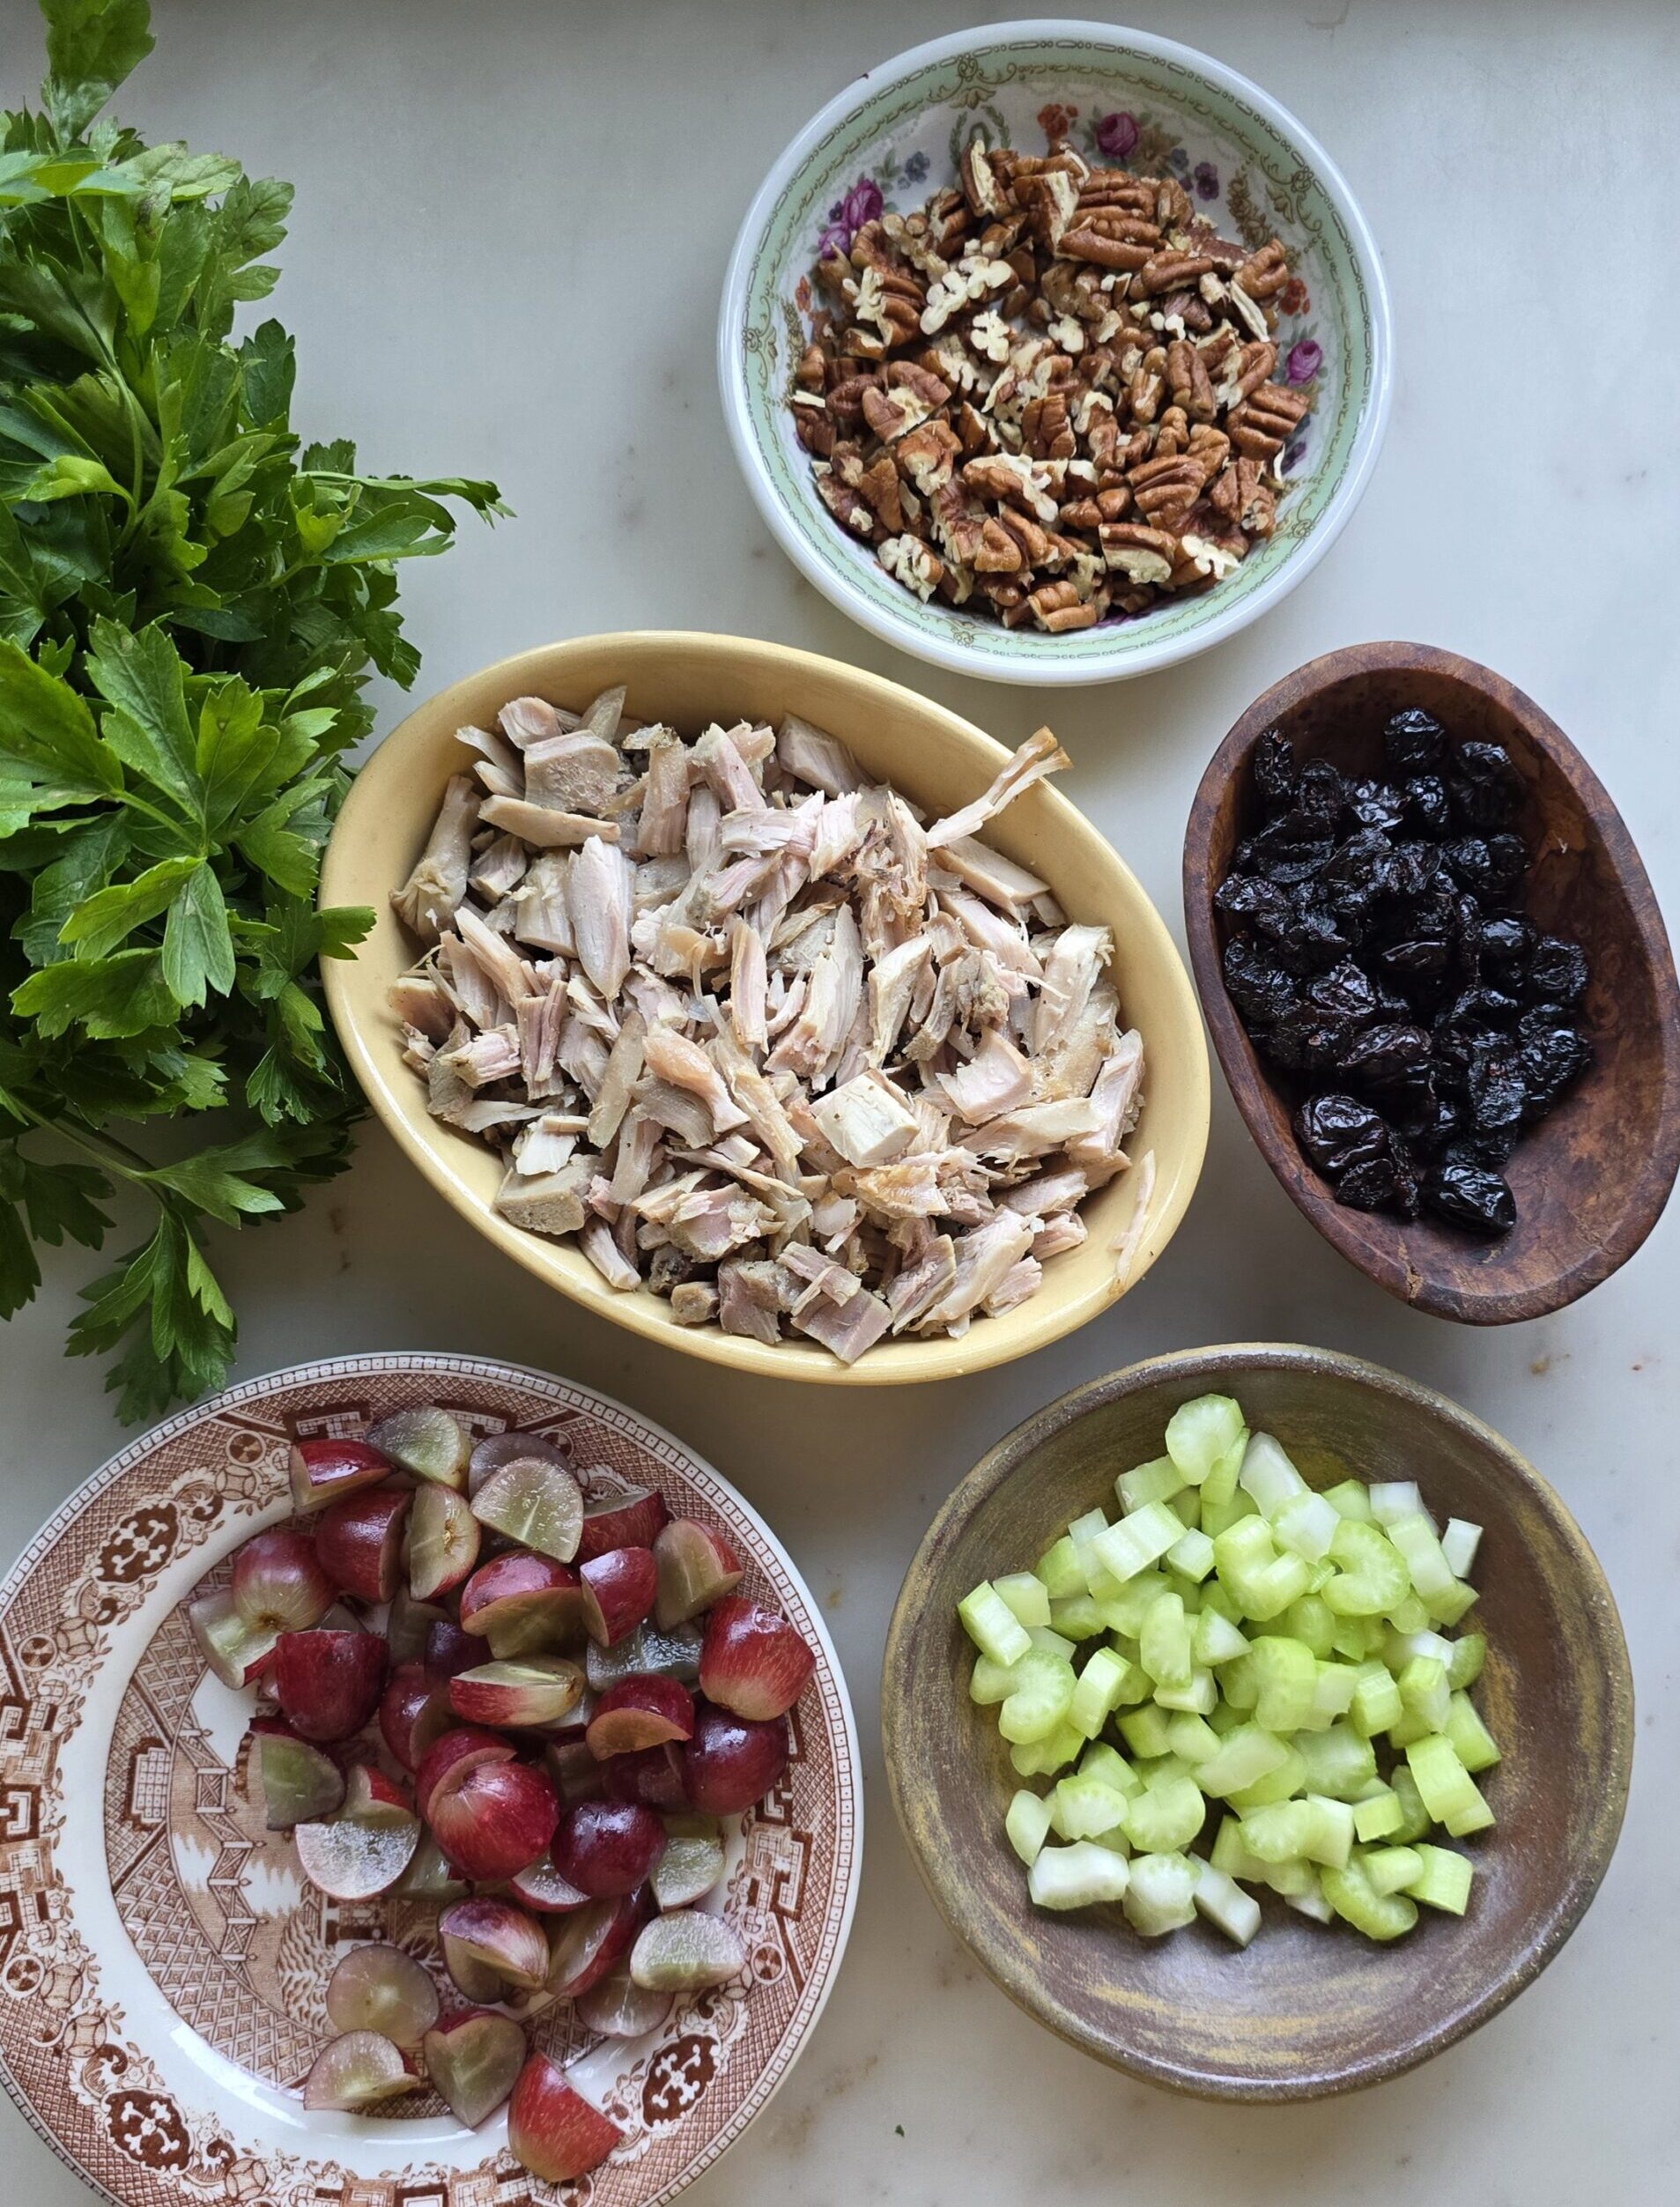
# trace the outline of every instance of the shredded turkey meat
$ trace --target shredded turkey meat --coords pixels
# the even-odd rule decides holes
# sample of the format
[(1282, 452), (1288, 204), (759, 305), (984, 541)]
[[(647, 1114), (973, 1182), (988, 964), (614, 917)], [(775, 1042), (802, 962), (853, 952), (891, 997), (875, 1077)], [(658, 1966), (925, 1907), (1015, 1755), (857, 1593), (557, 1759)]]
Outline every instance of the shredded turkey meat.
[(1123, 1144), (1142, 1107), (1143, 1043), (1123, 1025), (1106, 929), (1067, 921), (1041, 877), (987, 845), (981, 832), (1022, 791), (1069, 762), (1048, 729), (1031, 737), (982, 794), (933, 821), (891, 787), (870, 783), (839, 740), (802, 720), (710, 726), (693, 737), (626, 717), (618, 687), (576, 712), (530, 696), (504, 705), (496, 730), (462, 729), (463, 771), (449, 780), (435, 827), (394, 904), (425, 953), (391, 991), (391, 1009), (433, 1115), (493, 1145), (506, 1167), (494, 1206), (514, 1226), (571, 1241), (613, 1289), (663, 1295), (676, 1321), (770, 1344), (803, 1337), (851, 1364), (888, 1335), (958, 1333), (1032, 1299), (1047, 1264), (1086, 1239), (1079, 1204), (1130, 1165)]

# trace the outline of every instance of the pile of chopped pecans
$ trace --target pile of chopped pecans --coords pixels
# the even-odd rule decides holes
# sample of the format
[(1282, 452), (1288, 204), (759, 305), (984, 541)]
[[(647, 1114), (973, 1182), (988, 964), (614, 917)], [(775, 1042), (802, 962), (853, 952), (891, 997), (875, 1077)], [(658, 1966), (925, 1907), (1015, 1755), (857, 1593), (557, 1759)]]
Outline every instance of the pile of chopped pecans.
[[(842, 744), (803, 721), (709, 727), (695, 740), (625, 717), (620, 688), (576, 715), (530, 696), (502, 707), (497, 729), (462, 729), (474, 768), (450, 780), (427, 848), (393, 905), (427, 951), (391, 993), (408, 1062), (426, 1081), (433, 1115), (494, 1144), (507, 1161), (495, 1208), (523, 1229), (573, 1240), (611, 1287), (664, 1294), (676, 1319), (770, 1343), (803, 1334), (850, 1364), (888, 1333), (958, 1334), (1037, 1293), (1045, 1260), (1086, 1240), (1080, 1203), (1129, 1165), (1121, 1144), (1140, 1108), (1143, 1044), (1122, 1026), (1106, 928), (1069, 923), (1043, 880), (981, 841), (981, 831), (1019, 793), (1069, 762), (1047, 729), (1016, 752), (981, 798), (931, 824), (894, 789), (868, 782)], [(1124, 1277), (1141, 1233), (1154, 1167), (1145, 1155), (1134, 1218), (1116, 1253)]]
[(914, 594), (1057, 634), (1143, 611), (1167, 594), (1204, 589), (1234, 570), (1254, 541), (1273, 533), (1280, 481), (1274, 464), (1312, 404), (1312, 389), (1277, 381), (1276, 301), (1291, 272), (1276, 238), (1253, 255), (1212, 231), (1176, 181), (1140, 178), (1121, 168), (1094, 170), (1065, 143), (1041, 158), (988, 147), (977, 137), (962, 158), (961, 187), (942, 189), (920, 213), (873, 218), (818, 263), (815, 283), (828, 300), (795, 375), (794, 417), (822, 499), (842, 528), (874, 546), (882, 567)]

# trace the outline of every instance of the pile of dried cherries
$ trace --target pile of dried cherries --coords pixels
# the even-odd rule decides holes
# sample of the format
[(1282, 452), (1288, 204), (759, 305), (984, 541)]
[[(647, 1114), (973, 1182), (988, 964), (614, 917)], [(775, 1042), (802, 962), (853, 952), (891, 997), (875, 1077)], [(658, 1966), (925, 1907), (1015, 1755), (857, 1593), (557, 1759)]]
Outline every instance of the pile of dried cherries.
[(1251, 758), (1261, 826), (1238, 846), (1214, 902), (1232, 927), (1222, 959), (1225, 984), (1250, 1035), (1269, 1063), (1306, 1087), (1293, 1122), (1302, 1151), (1346, 1205), (1412, 1218), (1424, 1210), (1476, 1233), (1498, 1236), (1515, 1224), (1516, 1205), (1503, 1170), (1522, 1133), (1550, 1111), (1593, 1061), (1579, 1010), (1588, 976), (1587, 956), (1576, 943), (1543, 933), (1523, 915), (1529, 855), (1516, 827), (1524, 785), (1502, 745), (1453, 739), (1433, 715), (1417, 707), (1395, 714), (1383, 730), (1386, 779), (1347, 777), (1325, 758), (1299, 759), (1280, 731), (1262, 735)]

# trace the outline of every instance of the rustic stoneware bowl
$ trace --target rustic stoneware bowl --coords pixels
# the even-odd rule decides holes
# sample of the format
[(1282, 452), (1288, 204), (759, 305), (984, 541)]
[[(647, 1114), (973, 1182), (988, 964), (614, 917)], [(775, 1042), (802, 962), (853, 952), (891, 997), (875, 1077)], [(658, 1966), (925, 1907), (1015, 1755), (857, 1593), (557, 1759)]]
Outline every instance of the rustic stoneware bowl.
[[(1530, 1984), (1576, 1928), (1605, 1872), (1623, 1821), (1632, 1752), (1634, 1700), (1617, 1609), (1597, 1560), (1553, 1489), (1500, 1436), (1437, 1393), (1369, 1364), (1306, 1347), (1241, 1344), (1158, 1358), (1101, 1379), (1048, 1405), (999, 1442), (948, 1499), (913, 1560), (891, 1623), (883, 1673), (883, 1731), (892, 1796), (915, 1863), (952, 1929), (1016, 2003), (1076, 2046), (1143, 2078), (1211, 2098), (1280, 2101), (1341, 2092), (1394, 2077), (1462, 2038)], [(1204, 1922), (1158, 1941), (1140, 1940), (1114, 1908), (1055, 1915), (1033, 1910), (1002, 1824), (1015, 1780), (994, 1716), (967, 1699), (973, 1651), (955, 1617), (957, 1601), (981, 1579), (1032, 1565), (1076, 1515), (1112, 1500), (1116, 1472), (1159, 1454), (1165, 1424), (1177, 1404), (1210, 1389), (1236, 1395), (1254, 1427), (1275, 1433), (1309, 1479), (1417, 1478), (1436, 1515), (1461, 1515), (1485, 1527), (1476, 1575), (1490, 1652), (1478, 1700), (1505, 1755), (1484, 1782), (1499, 1828), (1470, 1845), (1479, 1875), (1462, 1922), (1428, 1911), (1406, 1939), (1378, 1948), (1344, 1927), (1312, 1922), (1266, 1894), (1262, 1932), (1240, 1952)]]
[[(71, 1498), (0, 1586), (9, 1713), (0, 1733), (0, 2078), (54, 2151), (115, 2207), (660, 2207), (716, 2160), (766, 2105), (803, 2047), (830, 1992), (850, 1928), (861, 1863), (862, 1797), (855, 1728), (843, 1677), (817, 1605), (776, 1537), (732, 1486), (669, 1434), (607, 1397), (518, 1366), (442, 1354), (344, 1358), (261, 1378), (177, 1416), (132, 1443)], [(529, 2040), (566, 2065), (625, 2134), (609, 2161), (581, 2187), (532, 2180), (507, 2154), (505, 2111), (468, 2131), (428, 2089), (374, 2116), (304, 2113), (298, 2088), (331, 2032), (322, 2004), (331, 1967), (351, 1945), (388, 1938), (421, 1959), (449, 2000), (431, 1908), (389, 1899), (356, 1906), (329, 1901), (303, 1881), (289, 1835), (269, 1833), (244, 1741), (255, 1692), (235, 1693), (207, 1672), (185, 1621), (184, 1603), (202, 1588), (226, 1585), (233, 1552), (255, 1530), (289, 1517), (285, 1454), (296, 1436), (359, 1433), (378, 1416), (426, 1400), (443, 1402), (478, 1435), (509, 1429), (541, 1432), (566, 1454), (588, 1492), (654, 1485), (673, 1508), (721, 1529), (746, 1562), (745, 1591), (786, 1612), (818, 1653), (817, 1670), (792, 1713), (794, 1758), (768, 1802), (726, 1826), (729, 1869), (711, 1901), (743, 1934), (750, 1960), (742, 1977), (677, 2007), (659, 2030), (634, 2041), (598, 2040), (561, 2003), (531, 2020)]]
[[(1339, 169), (1306, 129), (1268, 93), (1221, 62), (1165, 38), (1101, 22), (1048, 19), (966, 27), (877, 64), (832, 99), (773, 162), (744, 218), (726, 277), (718, 330), (718, 370), (725, 418), (746, 484), (775, 537), (809, 581), (851, 617), (898, 647), (958, 672), (1042, 686), (1109, 681), (1176, 663), (1232, 635), (1285, 596), (1328, 550), (1364, 493), (1383, 440), (1392, 389), (1392, 337), (1387, 286), (1373, 237)], [(1316, 385), (1315, 404), (1282, 460), (1288, 484), (1277, 532), (1214, 590), (1066, 636), (1001, 626), (935, 600), (924, 605), (840, 529), (819, 500), (788, 406), (793, 370), (807, 339), (810, 275), (825, 231), (882, 211), (910, 213), (954, 178), (963, 150), (977, 132), (990, 144), (1042, 153), (1051, 135), (1065, 135), (1095, 167), (1120, 161), (1141, 174), (1179, 176), (1223, 233), (1258, 247), (1276, 233), (1298, 278), (1277, 335), (1287, 373)]]
[[(997, 848), (1047, 878), (1070, 918), (1110, 928), (1122, 1011), (1145, 1038), (1145, 1103), (1128, 1149), (1136, 1161), (1154, 1153), (1153, 1189), (1142, 1169), (1121, 1174), (1086, 1203), (1087, 1243), (1047, 1263), (1041, 1292), (1002, 1317), (979, 1319), (962, 1339), (884, 1341), (852, 1367), (807, 1343), (761, 1344), (672, 1321), (670, 1302), (649, 1291), (613, 1292), (576, 1248), (514, 1228), (492, 1209), (501, 1166), (489, 1147), (429, 1116), (424, 1085), (402, 1060), (400, 1031), (387, 1005), (388, 988), (417, 954), (389, 903), (424, 846), (445, 781), (464, 756), (453, 734), (463, 722), (489, 723), (506, 700), (530, 692), (578, 707), (611, 684), (626, 682), (630, 713), (695, 731), (714, 718), (803, 716), (843, 739), (868, 774), (889, 781), (934, 816), (982, 792), (1005, 759), (1004, 749), (967, 722), (899, 685), (818, 655), (729, 636), (662, 632), (593, 637), (550, 646), (485, 669), (421, 706), (382, 744), (356, 779), (325, 855), (322, 902), (374, 907), (377, 923), (353, 961), (327, 961), (326, 987), (332, 1016), (359, 1081), (392, 1135), (435, 1188), (492, 1243), (578, 1303), (648, 1337), (741, 1371), (837, 1384), (873, 1385), (953, 1377), (1017, 1358), (1085, 1323), (1141, 1278), (1176, 1231), (1201, 1171), (1208, 1127), (1209, 1067), (1195, 996), (1170, 934), (1135, 877), (1099, 834), (1055, 788), (1033, 787), (986, 831)], [(1114, 1252), (1140, 1200), (1146, 1205), (1141, 1237), (1121, 1281)]]
[[(1442, 650), (1404, 643), (1373, 643), (1331, 653), (1288, 675), (1246, 711), (1208, 765), (1191, 811), (1183, 859), (1184, 907), (1192, 963), (1217, 1055), (1237, 1105), (1262, 1155), (1299, 1209), (1335, 1248), (1390, 1292), (1433, 1315), (1481, 1325), (1530, 1319), (1566, 1306), (1602, 1282), (1640, 1247), (1663, 1211), (1680, 1165), (1680, 998), (1669, 944), (1649, 879), (1618, 811), (1581, 754), (1535, 702), (1490, 670)], [(1531, 855), (1528, 911), (1542, 928), (1580, 940), (1591, 963), (1584, 1011), (1596, 1063), (1578, 1085), (1518, 1146), (1506, 1172), (1519, 1209), (1513, 1230), (1491, 1243), (1427, 1216), (1412, 1222), (1344, 1207), (1297, 1147), (1291, 1116), (1306, 1092), (1262, 1062), (1223, 983), (1220, 959), (1230, 928), (1211, 900), (1254, 813), (1247, 762), (1260, 735), (1276, 726), (1293, 739), (1301, 756), (1322, 755), (1351, 774), (1380, 772), (1380, 729), (1393, 711), (1417, 705), (1433, 712), (1457, 739), (1503, 743), (1528, 788), (1520, 826)]]

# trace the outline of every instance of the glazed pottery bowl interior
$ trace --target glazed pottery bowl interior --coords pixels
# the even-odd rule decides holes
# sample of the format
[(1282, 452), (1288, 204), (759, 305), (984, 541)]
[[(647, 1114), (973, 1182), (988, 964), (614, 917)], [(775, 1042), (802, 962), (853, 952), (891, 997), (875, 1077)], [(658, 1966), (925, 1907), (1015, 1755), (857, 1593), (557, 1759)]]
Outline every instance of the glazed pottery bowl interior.
[[(1348, 188), (1322, 147), (1263, 91), (1218, 63), (1171, 41), (1101, 24), (1048, 20), (972, 29), (921, 46), (870, 71), (828, 104), (774, 163), (744, 221), (727, 279), (720, 321), (719, 367), (726, 418), (746, 480), (770, 528), (810, 581), (863, 625), (908, 651), (970, 674), (1038, 685), (1104, 681), (1175, 663), (1235, 632), (1293, 588), (1328, 547), (1364, 490), (1386, 425), (1391, 375), (1388, 301), (1374, 246)], [(1277, 333), (1280, 358), (1317, 388), (1314, 405), (1283, 462), (1290, 482), (1277, 531), (1213, 591), (1061, 637), (978, 619), (936, 599), (924, 605), (885, 574), (869, 548), (847, 538), (820, 501), (788, 412), (792, 372), (805, 342), (819, 237), (848, 204), (910, 213), (954, 177), (963, 148), (977, 132), (988, 143), (1041, 154), (1050, 137), (1063, 135), (1092, 162), (1180, 177), (1210, 222), (1254, 248), (1277, 235), (1299, 281)]]
[[(1624, 1810), (1632, 1744), (1632, 1685), (1619, 1619), (1598, 1563), (1557, 1495), (1500, 1437), (1433, 1392), (1361, 1362), (1303, 1348), (1244, 1344), (1158, 1359), (1099, 1381), (1049, 1406), (1003, 1440), (952, 1494), (912, 1563), (890, 1630), (882, 1689), (888, 1779), (912, 1854), (952, 1929), (1018, 2004), (1085, 2051), (1150, 2080), (1213, 2097), (1284, 2100), (1348, 2090), (1398, 2073), (1464, 2035), (1518, 1993), (1558, 1951), (1584, 1912), (1610, 1861)], [(1315, 1485), (1345, 1477), (1418, 1479), (1438, 1520), (1456, 1514), (1484, 1525), (1473, 1622), (1490, 1640), (1478, 1703), (1505, 1758), (1483, 1781), (1499, 1826), (1467, 1846), (1478, 1876), (1462, 1922), (1425, 1909), (1409, 1937), (1379, 1948), (1343, 1926), (1310, 1922), (1268, 1893), (1261, 1933), (1240, 1952), (1205, 1922), (1158, 1940), (1139, 1939), (1114, 1910), (1035, 1912), (1002, 1822), (1015, 1779), (992, 1711), (968, 1700), (973, 1650), (955, 1618), (957, 1601), (983, 1578), (1031, 1566), (1074, 1516), (1099, 1504), (1113, 1512), (1115, 1474), (1160, 1453), (1166, 1421), (1178, 1403), (1210, 1389), (1237, 1396), (1253, 1428), (1274, 1433)]]
[[(395, 1355), (343, 1359), (270, 1375), (181, 1413), (132, 1443), (64, 1506), (0, 1588), (0, 1640), (19, 1655), (0, 1754), (0, 1785), (33, 1819), (4, 1854), (10, 1929), (0, 2018), (0, 2079), (66, 2162), (120, 2207), (316, 2207), (327, 2198), (368, 2207), (474, 2207), (516, 2195), (534, 2206), (659, 2207), (719, 2158), (769, 2100), (815, 2027), (845, 1949), (860, 1875), (862, 1806), (855, 1733), (844, 1679), (816, 1602), (773, 1533), (731, 1486), (671, 1436), (610, 1398), (521, 1367), (460, 1356)], [(529, 2015), (529, 2043), (556, 2058), (625, 2135), (582, 2189), (528, 2178), (508, 2158), (505, 2110), (470, 2130), (429, 2087), (373, 2115), (304, 2111), (298, 2091), (334, 2032), (323, 2003), (333, 1966), (352, 1945), (389, 1939), (418, 1959), (452, 2005), (437, 1937), (437, 1900), (334, 1901), (303, 1878), (291, 1833), (270, 1832), (247, 1733), (255, 1700), (210, 1674), (185, 1618), (189, 1599), (227, 1584), (233, 1554), (257, 1529), (291, 1518), (286, 1452), (293, 1437), (354, 1435), (390, 1411), (427, 1401), (444, 1403), (478, 1437), (511, 1429), (540, 1434), (563, 1453), (589, 1495), (643, 1485), (725, 1536), (744, 1562), (744, 1592), (786, 1614), (816, 1652), (816, 1670), (791, 1712), (791, 1762), (764, 1805), (725, 1820), (726, 1874), (701, 1906), (725, 1915), (744, 1939), (748, 1963), (725, 1988), (678, 2000), (665, 2020), (638, 2040), (601, 2039), (565, 2001)]]
[[(1299, 1207), (1341, 1252), (1396, 1295), (1441, 1315), (1483, 1324), (1531, 1318), (1567, 1304), (1602, 1281), (1638, 1248), (1661, 1213), (1680, 1162), (1680, 1004), (1670, 949), (1650, 884), (1619, 813), (1579, 752), (1531, 700), (1476, 663), (1424, 646), (1374, 643), (1332, 654), (1285, 678), (1245, 714), (1209, 766), (1191, 814), (1183, 866), (1186, 920), (1195, 971), (1217, 1050), (1240, 1108), (1268, 1162)], [(1527, 788), (1519, 825), (1531, 857), (1526, 909), (1540, 929), (1579, 940), (1591, 966), (1582, 1018), (1595, 1052), (1593, 1068), (1546, 1118), (1524, 1135), (1505, 1171), (1518, 1206), (1515, 1227), (1491, 1242), (1426, 1215), (1412, 1222), (1342, 1206), (1299, 1150), (1290, 1122), (1309, 1086), (1261, 1059), (1224, 987), (1219, 959), (1232, 929), (1211, 903), (1239, 841), (1259, 823), (1248, 760), (1260, 735), (1275, 725), (1293, 740), (1299, 756), (1323, 756), (1351, 774), (1382, 774), (1381, 729), (1391, 713), (1412, 706), (1434, 713), (1454, 738), (1504, 744)]]
[[(454, 735), (462, 723), (492, 724), (501, 704), (527, 692), (580, 708), (608, 685), (627, 683), (627, 712), (695, 733), (714, 719), (804, 717), (847, 743), (867, 774), (892, 781), (933, 818), (981, 794), (1004, 761), (1004, 750), (962, 719), (895, 685), (813, 655), (729, 637), (655, 632), (585, 639), (538, 649), (483, 671), (422, 706), (388, 738), (357, 778), (334, 833), (323, 869), (322, 900), (374, 907), (377, 922), (354, 961), (328, 960), (325, 982), (335, 1022), (359, 1083), (390, 1132), (434, 1186), (492, 1241), (550, 1284), (602, 1315), (681, 1351), (766, 1375), (870, 1385), (949, 1377), (1011, 1359), (1084, 1323), (1143, 1274), (1178, 1226), (1201, 1168), (1207, 1129), (1209, 1070), (1195, 996), (1168, 930), (1129, 869), (1064, 796), (1042, 784), (1029, 790), (987, 828), (988, 841), (1046, 878), (1071, 919), (1107, 925), (1116, 944), (1113, 971), (1125, 1018), (1143, 1032), (1146, 1067), (1143, 1115), (1127, 1145), (1135, 1160), (1154, 1154), (1153, 1182), (1140, 1168), (1119, 1175), (1084, 1205), (1087, 1242), (1047, 1262), (1040, 1292), (1002, 1317), (980, 1318), (963, 1338), (884, 1340), (852, 1367), (803, 1341), (767, 1344), (672, 1321), (670, 1302), (650, 1291), (613, 1292), (575, 1247), (516, 1229), (492, 1208), (502, 1166), (489, 1147), (430, 1116), (424, 1084), (403, 1061), (400, 1028), (387, 1005), (389, 987), (418, 954), (389, 905), (424, 846), (446, 781), (466, 757)], [(1114, 1249), (1141, 1200), (1147, 1206), (1124, 1283), (1117, 1278)]]

